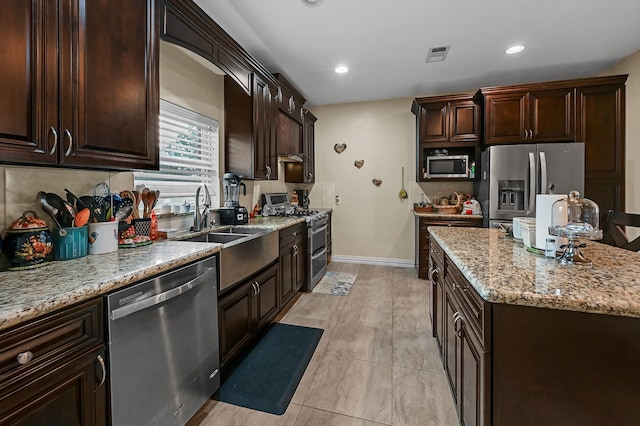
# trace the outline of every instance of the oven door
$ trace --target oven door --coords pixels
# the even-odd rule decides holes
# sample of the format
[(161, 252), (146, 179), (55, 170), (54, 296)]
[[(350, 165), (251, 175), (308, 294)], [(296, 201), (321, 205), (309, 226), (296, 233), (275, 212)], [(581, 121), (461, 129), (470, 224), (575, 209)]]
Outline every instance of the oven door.
[(315, 286), (321, 279), (325, 275), (327, 268), (327, 248), (325, 247), (324, 249), (310, 257), (310, 273), (309, 286), (308, 291), (312, 291)]

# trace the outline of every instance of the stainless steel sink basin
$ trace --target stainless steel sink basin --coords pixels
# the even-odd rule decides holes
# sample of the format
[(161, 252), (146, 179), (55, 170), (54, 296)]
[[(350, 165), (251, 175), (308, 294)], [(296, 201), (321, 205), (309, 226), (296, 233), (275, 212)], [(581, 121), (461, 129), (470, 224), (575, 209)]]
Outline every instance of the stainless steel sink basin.
[(181, 240), (182, 241), (217, 243), (223, 244), (223, 248), (220, 252), (220, 291), (224, 290), (246, 278), (268, 265), (278, 258), (279, 252), (279, 246), (278, 233), (271, 230), (233, 227), (228, 230), (204, 234)]

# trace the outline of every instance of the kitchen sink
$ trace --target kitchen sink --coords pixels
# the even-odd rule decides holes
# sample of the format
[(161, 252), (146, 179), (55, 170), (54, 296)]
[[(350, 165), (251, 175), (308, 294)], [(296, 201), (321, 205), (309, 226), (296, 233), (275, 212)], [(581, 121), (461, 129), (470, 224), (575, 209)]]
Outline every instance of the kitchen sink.
[(223, 247), (219, 254), (220, 262), (220, 291), (224, 290), (257, 272), (277, 259), (279, 255), (279, 241), (277, 232), (270, 230), (250, 228), (241, 228), (233, 227), (224, 231), (212, 232), (180, 240), (181, 241), (220, 243)]

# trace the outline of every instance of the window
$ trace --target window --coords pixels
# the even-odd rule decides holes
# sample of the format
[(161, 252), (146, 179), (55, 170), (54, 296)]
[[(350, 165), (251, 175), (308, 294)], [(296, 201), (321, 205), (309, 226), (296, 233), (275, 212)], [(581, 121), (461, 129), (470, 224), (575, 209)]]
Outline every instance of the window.
[(159, 160), (160, 166), (158, 171), (135, 171), (134, 176), (134, 182), (136, 186), (143, 185), (151, 189), (160, 190), (160, 200), (157, 205), (189, 203), (194, 204), (196, 190), (201, 183), (205, 183), (209, 189), (214, 207), (219, 205), (218, 146), (218, 121), (167, 101), (160, 99), (160, 156)]

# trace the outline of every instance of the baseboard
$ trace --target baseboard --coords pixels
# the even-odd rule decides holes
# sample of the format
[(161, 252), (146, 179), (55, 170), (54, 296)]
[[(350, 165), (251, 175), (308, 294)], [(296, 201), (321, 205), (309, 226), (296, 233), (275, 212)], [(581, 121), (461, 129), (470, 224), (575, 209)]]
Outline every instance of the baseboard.
[(415, 262), (412, 258), (411, 260), (405, 259), (381, 258), (371, 257), (351, 256), (337, 255), (333, 254), (331, 258), (331, 262), (342, 263), (346, 263), (363, 264), (387, 266), (395, 267), (410, 268), (415, 268)]

